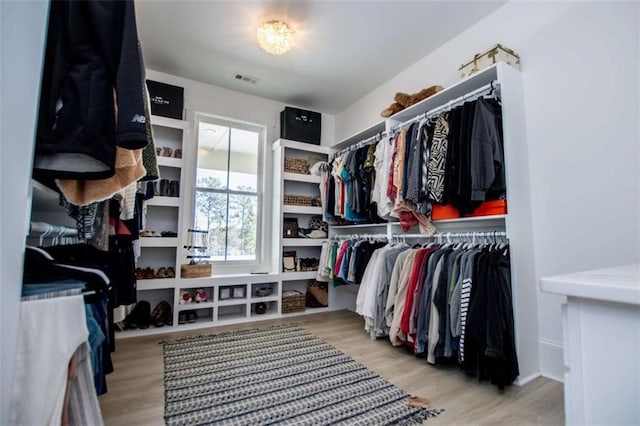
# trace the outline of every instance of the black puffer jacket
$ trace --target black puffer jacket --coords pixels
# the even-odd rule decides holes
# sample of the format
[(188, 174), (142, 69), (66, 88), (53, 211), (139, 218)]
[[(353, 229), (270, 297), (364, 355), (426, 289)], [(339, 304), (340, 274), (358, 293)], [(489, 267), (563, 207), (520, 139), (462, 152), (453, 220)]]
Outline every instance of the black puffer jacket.
[(34, 177), (46, 180), (53, 178), (84, 179), (102, 179), (114, 175), (116, 145), (130, 149), (143, 148), (147, 143), (144, 95), (144, 69), (137, 34), (133, 1), (92, 1), (64, 0), (51, 2), (39, 111), (34, 168)]

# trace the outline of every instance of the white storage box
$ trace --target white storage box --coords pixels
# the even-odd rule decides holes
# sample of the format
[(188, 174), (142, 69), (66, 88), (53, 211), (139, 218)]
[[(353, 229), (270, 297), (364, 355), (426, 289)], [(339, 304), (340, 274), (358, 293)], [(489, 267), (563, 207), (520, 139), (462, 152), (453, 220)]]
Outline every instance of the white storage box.
[(510, 65), (519, 70), (520, 68), (520, 59), (518, 54), (512, 50), (499, 44), (496, 45), (483, 52), (476, 54), (472, 60), (461, 65), (459, 69), (461, 78), (465, 78), (500, 61), (502, 61)]

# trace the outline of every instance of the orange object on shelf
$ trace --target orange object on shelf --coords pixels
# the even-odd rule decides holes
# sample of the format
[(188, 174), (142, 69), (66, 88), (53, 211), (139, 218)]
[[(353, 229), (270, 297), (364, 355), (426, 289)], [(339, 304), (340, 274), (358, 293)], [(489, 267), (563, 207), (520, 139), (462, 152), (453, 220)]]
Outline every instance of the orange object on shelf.
[(432, 205), (432, 211), (431, 216), (432, 220), (436, 220), (451, 219), (460, 218), (460, 215), (458, 211), (454, 206), (450, 204), (443, 205), (437, 204)]
[(467, 216), (471, 217), (487, 216), (500, 215), (507, 214), (507, 200), (493, 200), (484, 202), (474, 210), (475, 211)]

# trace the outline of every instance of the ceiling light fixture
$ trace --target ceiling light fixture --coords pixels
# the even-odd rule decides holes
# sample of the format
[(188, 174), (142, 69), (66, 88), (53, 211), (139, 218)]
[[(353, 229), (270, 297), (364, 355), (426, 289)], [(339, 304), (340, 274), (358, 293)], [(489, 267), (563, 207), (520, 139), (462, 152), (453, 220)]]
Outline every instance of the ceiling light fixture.
[(277, 56), (282, 55), (289, 51), (293, 46), (295, 38), (295, 31), (289, 27), (286, 23), (276, 20), (272, 20), (264, 23), (257, 29), (257, 41), (260, 47), (268, 53)]

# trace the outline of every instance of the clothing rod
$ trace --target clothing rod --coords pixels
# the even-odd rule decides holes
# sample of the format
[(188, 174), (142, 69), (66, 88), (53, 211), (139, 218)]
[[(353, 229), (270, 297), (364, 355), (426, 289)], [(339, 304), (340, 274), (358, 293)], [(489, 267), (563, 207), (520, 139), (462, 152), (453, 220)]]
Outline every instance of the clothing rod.
[[(478, 237), (505, 238), (507, 237), (507, 233), (503, 231), (472, 231), (468, 232), (448, 232), (436, 233), (432, 235), (418, 234), (407, 234), (397, 233), (390, 236), (393, 238), (414, 238), (412, 239), (421, 238), (469, 238)], [(387, 234), (346, 234), (342, 235), (336, 235), (331, 238), (338, 239), (376, 238), (388, 239), (389, 235)]]
[(441, 105), (397, 125), (392, 128), (392, 132), (394, 133), (405, 126), (420, 120), (434, 116), (460, 102), (484, 95), (484, 92), (495, 90), (499, 90), (501, 84), (495, 80), (494, 81), (459, 97), (449, 101)]
[(394, 236), (406, 238), (459, 238), (482, 237), (507, 237), (506, 232), (502, 231), (471, 231), (469, 232), (448, 232), (436, 233), (430, 236), (422, 234), (394, 234)]
[(30, 232), (42, 233), (54, 236), (77, 236), (78, 232), (77, 229), (64, 226), (54, 225), (43, 222), (35, 222), (31, 221), (30, 224)]
[(384, 131), (376, 134), (368, 138), (364, 139), (341, 150), (337, 151), (332, 154), (332, 159), (343, 153), (357, 149), (365, 146), (379, 141), (386, 136), (386, 132)]

